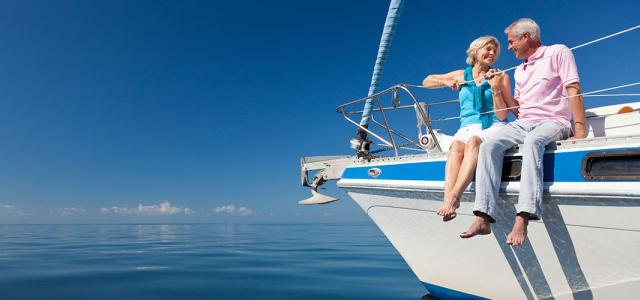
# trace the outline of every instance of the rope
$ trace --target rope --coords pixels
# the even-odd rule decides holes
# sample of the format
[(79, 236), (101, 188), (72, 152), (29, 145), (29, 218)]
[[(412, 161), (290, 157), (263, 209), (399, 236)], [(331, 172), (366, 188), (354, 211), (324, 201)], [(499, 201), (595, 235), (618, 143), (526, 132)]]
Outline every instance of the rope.
[[(624, 88), (634, 86), (640, 85), (640, 82), (636, 82), (634, 83), (628, 84), (606, 88), (589, 92), (582, 93), (571, 96), (564, 96), (547, 100), (539, 103), (543, 103), (555, 101), (560, 100), (567, 98), (582, 96), (593, 96), (597, 97), (599, 95), (591, 95), (612, 90)], [(520, 108), (519, 104), (518, 106), (509, 107), (501, 109), (480, 113), (481, 114), (485, 114), (502, 111), (509, 110), (516, 108)], [(460, 115), (455, 117), (451, 117), (432, 120), (430, 121), (433, 122), (447, 121), (451, 120), (460, 119)], [(640, 94), (619, 94), (622, 95), (640, 95)]]
[[(395, 149), (391, 145), (390, 147), (380, 148), (369, 152), (372, 154), (374, 154), (391, 150)], [(411, 142), (404, 144), (396, 146), (395, 148), (406, 148), (408, 146), (414, 145), (418, 143), (418, 141), (411, 141)]]
[[(400, 14), (402, 10), (403, 4), (403, 0), (392, 0), (390, 4), (379, 46), (376, 60), (369, 89), (368, 96), (370, 96), (376, 93), (378, 89), (378, 85), (381, 78), (390, 48), (392, 40), (396, 30)], [(370, 117), (374, 99), (370, 98), (366, 100), (361, 119), (360, 125), (367, 126)]]
[[(640, 93), (627, 93), (625, 94), (611, 94), (593, 95), (591, 94), (587, 95), (583, 95), (586, 97), (611, 97), (632, 96), (640, 96)], [(460, 99), (454, 99), (450, 100), (433, 102), (428, 102), (427, 104), (431, 106), (432, 105), (436, 105), (454, 103), (458, 103)]]
[(592, 95), (587, 95), (584, 97), (612, 97), (629, 96), (640, 96), (640, 93), (632, 93), (630, 94), (610, 94)]
[[(597, 39), (575, 46), (571, 48), (565, 49), (564, 51), (571, 51), (577, 49), (611, 38), (621, 34), (635, 30), (640, 28), (640, 24), (632, 27), (617, 32)], [(514, 70), (521, 65), (524, 66), (540, 60), (552, 57), (559, 54), (563, 52), (562, 51), (552, 55), (543, 57), (520, 64), (502, 71), (496, 73), (504, 73)], [(421, 88), (427, 88), (421, 85), (406, 84), (406, 86), (416, 87)], [(461, 82), (464, 83), (469, 83), (474, 82), (475, 78), (472, 80)], [(489, 79), (486, 76), (485, 79)]]

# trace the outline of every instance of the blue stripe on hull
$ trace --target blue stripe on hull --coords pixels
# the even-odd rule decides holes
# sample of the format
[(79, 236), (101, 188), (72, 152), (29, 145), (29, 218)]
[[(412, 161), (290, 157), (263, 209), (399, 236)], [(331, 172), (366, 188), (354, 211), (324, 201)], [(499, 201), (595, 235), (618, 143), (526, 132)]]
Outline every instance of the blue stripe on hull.
[(422, 281), (422, 283), (429, 292), (429, 294), (438, 298), (443, 299), (489, 299), (478, 296), (446, 288), (428, 283)]
[[(381, 174), (375, 179), (382, 180), (413, 180), (436, 181), (444, 181), (445, 161), (428, 161), (426, 162), (419, 162), (403, 163), (387, 165), (346, 168), (342, 176), (345, 179), (373, 179), (368, 174), (368, 170), (373, 167), (381, 169)], [(639, 148), (622, 148), (618, 149), (610, 149), (552, 153), (546, 153), (544, 156), (544, 182), (584, 182), (581, 172), (583, 159), (587, 154), (595, 152), (606, 152), (618, 150), (638, 150)]]
[[(375, 168), (379, 168), (383, 172), (375, 179), (388, 180), (417, 180), (442, 181), (444, 177), (445, 163), (444, 161), (433, 161), (429, 162), (417, 162), (391, 165), (375, 166)], [(368, 170), (373, 167), (357, 167), (353, 168), (346, 168), (341, 178), (356, 179), (373, 179), (368, 174)]]

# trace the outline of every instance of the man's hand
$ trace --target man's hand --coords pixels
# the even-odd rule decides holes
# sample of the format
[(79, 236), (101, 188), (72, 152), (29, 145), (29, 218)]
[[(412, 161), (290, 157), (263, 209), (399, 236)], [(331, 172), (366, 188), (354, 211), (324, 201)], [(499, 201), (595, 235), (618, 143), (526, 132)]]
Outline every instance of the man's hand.
[(573, 125), (574, 125), (574, 134), (570, 139), (574, 140), (575, 139), (579, 139), (587, 137), (587, 133), (586, 126), (583, 122), (575, 121)]
[(573, 121), (574, 129), (574, 135), (570, 139), (579, 139), (587, 137), (587, 130), (585, 116), (585, 111), (583, 102), (583, 98), (581, 94), (580, 86), (579, 82), (575, 82), (566, 86), (566, 90), (569, 98), (569, 105), (572, 112)]

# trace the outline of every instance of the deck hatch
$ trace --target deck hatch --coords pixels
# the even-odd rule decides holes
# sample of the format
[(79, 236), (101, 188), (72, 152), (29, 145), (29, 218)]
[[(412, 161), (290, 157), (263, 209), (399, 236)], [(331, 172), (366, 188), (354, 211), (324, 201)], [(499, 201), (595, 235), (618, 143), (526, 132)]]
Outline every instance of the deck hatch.
[(503, 164), (502, 173), (502, 181), (519, 181), (521, 176), (522, 161), (522, 157), (505, 157)]
[(582, 175), (585, 180), (640, 180), (640, 150), (620, 150), (616, 151), (596, 152), (586, 154), (582, 161)]

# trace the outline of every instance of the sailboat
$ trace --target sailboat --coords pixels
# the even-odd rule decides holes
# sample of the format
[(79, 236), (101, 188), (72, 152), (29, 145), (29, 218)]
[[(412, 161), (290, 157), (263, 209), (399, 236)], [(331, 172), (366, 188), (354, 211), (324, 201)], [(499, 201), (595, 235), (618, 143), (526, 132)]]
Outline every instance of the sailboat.
[[(464, 193), (455, 220), (445, 223), (436, 213), (442, 205), (444, 190), (444, 167), (452, 137), (433, 127), (432, 108), (456, 101), (421, 101), (415, 91), (421, 87), (408, 84), (398, 84), (377, 92), (377, 79), (380, 75), (388, 47), (403, 3), (393, 0), (390, 6), (369, 96), (340, 105), (336, 110), (357, 127), (358, 135), (350, 141), (355, 154), (301, 158), (301, 183), (311, 189), (313, 196), (298, 203), (307, 205), (333, 203), (337, 198), (317, 192), (320, 186), (333, 179), (361, 207), (385, 235), (432, 296), (449, 299), (576, 299), (631, 299), (640, 294), (640, 191), (640, 102), (630, 102), (591, 108), (587, 112), (588, 138), (554, 142), (547, 146), (544, 159), (544, 213), (541, 220), (529, 223), (527, 240), (523, 246), (511, 247), (505, 243), (505, 236), (511, 231), (520, 184), (521, 155), (518, 145), (506, 153), (503, 167), (501, 193), (491, 235), (462, 240), (459, 236), (473, 221), (474, 183)], [(415, 115), (417, 132), (405, 134), (390, 124), (389, 114)], [(585, 97), (598, 97), (640, 94), (605, 94), (614, 90), (640, 86), (640, 82), (584, 93)], [(357, 122), (352, 119), (361, 114), (366, 121)]]

